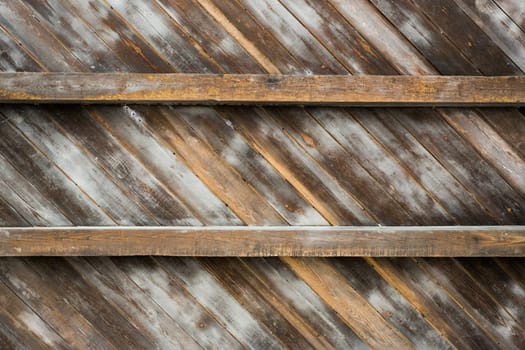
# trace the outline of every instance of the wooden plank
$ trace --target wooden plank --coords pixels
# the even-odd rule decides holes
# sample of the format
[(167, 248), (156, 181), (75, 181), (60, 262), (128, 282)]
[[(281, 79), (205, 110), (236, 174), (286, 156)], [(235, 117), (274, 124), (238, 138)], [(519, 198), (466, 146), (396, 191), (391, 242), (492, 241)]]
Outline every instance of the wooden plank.
[(350, 285), (344, 276), (331, 265), (327, 259), (301, 259), (283, 258), (284, 262), (318, 294), (325, 302), (338, 312), (341, 318), (355, 331), (357, 335), (373, 349), (395, 348), (410, 349), (416, 349), (414, 345), (389, 322)]
[[(273, 286), (265, 284), (259, 277), (248, 265), (243, 263), (238, 258), (206, 258), (198, 260), (200, 264), (206, 268), (243, 307), (268, 329), (288, 348), (312, 349), (333, 348), (322, 333), (317, 337), (314, 328), (300, 317), (294, 309), (273, 291)], [(358, 339), (354, 333), (354, 339)]]
[[(127, 318), (131, 319), (139, 331), (154, 342), (153, 348), (164, 349), (205, 349), (184, 329), (189, 327), (179, 320), (183, 317), (188, 317), (188, 309), (177, 318), (175, 313), (170, 313), (165, 310), (166, 302), (158, 304), (143, 290), (108, 258), (104, 257), (95, 258), (61, 258), (63, 265), (70, 264), (77, 272), (77, 276), (82, 276), (83, 280), (103, 294), (103, 298), (120, 310)], [(145, 264), (140, 265), (141, 271), (146, 271)], [(175, 295), (184, 294), (178, 288)], [(186, 305), (194, 304), (188, 301)], [(146, 272), (140, 272), (146, 276)], [(194, 323), (192, 328), (196, 328)], [(147, 261), (149, 259), (140, 259)]]
[[(252, 314), (225, 288), (217, 281), (215, 277), (203, 268), (196, 259), (165, 257), (154, 259), (161, 268), (169, 274), (170, 282), (185, 289), (191, 294), (195, 301), (204, 307), (209, 312), (213, 314), (215, 319), (241, 344), (242, 349), (249, 350), (267, 349), (278, 350), (288, 349), (271, 331), (257, 320), (256, 314)], [(217, 303), (217, 299), (222, 301)]]
[[(264, 157), (279, 173), (284, 178), (332, 225), (372, 225), (376, 223), (351, 194), (359, 187), (344, 183), (338, 184), (320, 163), (308, 155), (301, 146), (289, 137), (285, 129), (276, 123), (274, 119), (264, 110), (253, 108), (237, 108), (221, 108), (220, 112), (227, 124), (228, 123), (247, 141), (251, 148)], [(351, 173), (349, 177), (355, 176), (366, 177), (362, 170), (346, 154), (342, 153), (348, 167), (356, 170)], [(318, 125), (316, 121), (306, 115), (302, 116), (313, 124)], [(274, 225), (265, 218), (263, 225)], [(373, 197), (370, 191), (367, 195)], [(295, 224), (293, 221), (288, 224)], [(335, 146), (334, 151), (338, 151)]]
[(451, 349), (497, 349), (496, 341), (490, 338), (469, 314), (465, 312), (462, 305), (457, 302), (412, 259), (390, 259), (384, 258), (380, 259), (366, 258), (366, 260), (381, 276), (387, 282), (401, 294), (405, 300), (409, 301), (418, 312), (424, 315), (425, 319), (452, 345)]
[(0, 102), (7, 103), (161, 103), (218, 104), (308, 104), (339, 105), (370, 105), (393, 106), (416, 105), (462, 106), (467, 105), (485, 106), (500, 105), (525, 105), (525, 76), (502, 76), (492, 77), (470, 76), (360, 76), (338, 75), (274, 75), (256, 74), (252, 75), (234, 74), (217, 75), (203, 74), (80, 73), (1, 73), (0, 78)]
[[(421, 313), (396, 289), (390, 285), (381, 276), (372, 266), (363, 259), (357, 258), (340, 258), (338, 259), (329, 259), (335, 269), (345, 277), (349, 285), (365, 299), (372, 306), (379, 312), (383, 318), (389, 322), (418, 349), (453, 349), (446, 339), (439, 333), (427, 319), (425, 315)], [(409, 323), (410, 327), (405, 326)]]
[[(57, 298), (62, 302), (73, 308), (77, 313), (81, 314), (84, 320), (88, 323), (102, 336), (118, 348), (121, 346), (130, 349), (151, 349), (156, 347), (155, 342), (146, 335), (136, 323), (134, 318), (129, 318), (124, 311), (105, 298), (105, 293), (82, 278), (78, 278), (79, 271), (75, 270), (71, 265), (61, 259), (47, 257), (49, 258), (40, 258), (37, 265), (31, 266), (24, 261), (24, 265), (39, 276), (41, 281), (45, 280), (50, 286), (61, 286), (61, 291), (57, 293)], [(15, 268), (18, 264), (7, 264), (10, 267)]]
[[(193, 131), (212, 148), (215, 153), (220, 155), (242, 178), (243, 182), (247, 183), (263, 196), (263, 200), (267, 201), (276, 210), (288, 225), (327, 225), (328, 223), (314, 207), (298, 193), (297, 189), (288, 181), (282, 177), (275, 167), (260, 153), (250, 146), (249, 141), (245, 139), (239, 131), (235, 130), (235, 125), (230, 120), (230, 123), (219, 114), (215, 108), (204, 106), (200, 107), (192, 106), (179, 106), (171, 109), (173, 117), (169, 120), (176, 130), (180, 129), (179, 125), (183, 119), (186, 125), (190, 125)], [(143, 105), (141, 108), (146, 109), (151, 108)], [(267, 221), (266, 225), (273, 223)]]
[[(107, 276), (113, 276), (114, 270), (120, 270), (123, 274), (120, 278), (127, 281), (136, 286), (147, 296), (141, 300), (149, 300), (158, 306), (172, 319), (168, 324), (175, 323), (179, 324), (189, 336), (180, 338), (192, 338), (203, 349), (213, 349), (218, 344), (232, 350), (241, 350), (245, 349), (233, 335), (225, 329), (223, 324), (215, 318), (214, 313), (198, 302), (182, 281), (167, 271), (154, 260), (147, 258), (121, 258), (115, 259), (104, 259), (96, 264), (97, 269), (106, 266), (106, 260), (108, 260), (112, 273)], [(157, 327), (158, 321), (154, 320), (153, 326)], [(101, 271), (108, 271), (107, 267)], [(89, 259), (93, 261), (99, 259)], [(155, 317), (155, 314), (149, 316)]]
[[(255, 277), (264, 284), (267, 293), (271, 294), (271, 299), (284, 305), (278, 308), (278, 312), (285, 314), (293, 313), (309, 328), (303, 331), (328, 345), (319, 348), (338, 349), (370, 350), (369, 346), (365, 344), (363, 340), (359, 338), (353, 329), (344, 322), (336, 311), (330, 306), (301, 278), (286, 264), (279, 258), (249, 259), (237, 258), (238, 263), (247, 267)], [(215, 260), (227, 260), (224, 258), (211, 258)], [(216, 272), (223, 274), (222, 270)], [(295, 327), (300, 329), (305, 327)]]
[[(93, 348), (100, 349), (117, 350), (118, 346), (114, 344), (115, 340), (108, 338), (81, 313), (71, 304), (71, 300), (62, 287), (58, 288), (56, 283), (50, 281), (43, 275), (33, 270), (30, 264), (21, 259), (1, 259), (0, 264), (0, 282), (15, 293), (22, 302), (30, 308), (34, 314), (47, 323), (64, 341), (64, 347), (88, 349)], [(53, 348), (59, 348), (60, 342), (51, 346)], [(12, 312), (16, 312), (16, 306), (12, 305)], [(5, 298), (5, 302), (10, 301)], [(3, 300), (1, 305), (5, 305)]]
[(47, 256), (94, 255), (167, 255), (192, 256), (525, 256), (525, 226), (338, 226), (216, 226), (188, 227), (180, 226), (162, 227), (156, 226), (140, 227), (136, 226), (120, 227), (80, 227), (8, 227), (0, 228), (0, 256), (26, 256), (43, 255)]
[(242, 223), (226, 204), (219, 198), (184, 164), (184, 160), (180, 158), (176, 150), (170, 150), (166, 144), (142, 122), (143, 118), (134, 108), (115, 106), (98, 106), (89, 108), (89, 112), (97, 121), (101, 125), (111, 133), (116, 140), (125, 147), (128, 152), (151, 173), (190, 210), (194, 217), (201, 221), (203, 225), (241, 225)]
[[(452, 259), (443, 259), (433, 259), (430, 263), (423, 259), (418, 259), (417, 262), (421, 268), (451, 296), (451, 298), (461, 305), (463, 310), (473, 318), (479, 326), (490, 338), (494, 339), (506, 349), (522, 349), (525, 345), (525, 332), (523, 326), (513, 318), (509, 312), (488, 293), (485, 287), (489, 279), (487, 275), (473, 275), (458, 266), (457, 262)], [(502, 334), (499, 330), (502, 329), (508, 329), (508, 334)]]

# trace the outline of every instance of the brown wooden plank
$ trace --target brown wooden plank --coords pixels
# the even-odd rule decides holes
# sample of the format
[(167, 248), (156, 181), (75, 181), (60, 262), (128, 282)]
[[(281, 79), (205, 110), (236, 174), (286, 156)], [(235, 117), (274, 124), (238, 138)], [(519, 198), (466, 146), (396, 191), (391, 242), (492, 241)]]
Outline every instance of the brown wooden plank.
[(10, 227), (0, 228), (0, 256), (68, 255), (168, 255), (191, 256), (525, 256), (525, 226), (377, 226), (243, 226), (220, 226), (186, 227), (182, 226), (160, 227)]
[[(191, 294), (195, 301), (204, 307), (241, 345), (243, 349), (250, 350), (267, 349), (284, 350), (289, 348), (281, 340), (276, 338), (274, 333), (258, 321), (257, 314), (252, 314), (226, 289), (207, 271), (201, 266), (197, 259), (165, 257), (154, 259), (157, 264), (169, 274), (171, 282), (185, 289)], [(217, 303), (217, 299), (222, 301)]]
[(284, 262), (301, 278), (329, 305), (338, 312), (340, 316), (356, 333), (365, 342), (373, 349), (380, 349), (389, 347), (407, 349), (415, 349), (415, 346), (393, 326), (349, 284), (343, 275), (336, 270), (326, 259), (300, 259), (284, 258)]
[[(48, 257), (38, 259), (38, 263), (33, 266), (26, 262), (27, 266), (37, 274), (50, 285), (59, 286), (61, 290), (56, 296), (76, 311), (101, 335), (113, 343), (117, 348), (122, 347), (130, 349), (141, 349), (145, 350), (155, 348), (156, 344), (142, 330), (140, 326), (136, 326), (136, 321), (132, 318), (128, 318), (124, 310), (105, 299), (105, 293), (82, 278), (78, 278), (78, 271), (61, 259)], [(18, 264), (5, 264), (16, 268)]]
[(243, 104), (251, 103), (264, 104), (313, 104), (336, 105), (437, 105), (441, 106), (484, 105), (525, 105), (525, 76), (513, 76), (484, 77), (476, 76), (359, 76), (337, 75), (270, 75), (260, 74), (250, 75), (234, 74), (230, 75), (188, 74), (93, 73), (1, 73), (0, 78), (0, 102), (7, 103), (33, 102), (44, 103), (170, 103)]
[(379, 312), (384, 319), (389, 322), (418, 349), (446, 349), (450, 350), (454, 349), (448, 341), (434, 328), (425, 315), (420, 312), (395, 288), (382, 278), (380, 274), (368, 263), (363, 258), (346, 258), (330, 259), (330, 261), (338, 272), (344, 276), (348, 284)]
[[(462, 309), (474, 319), (478, 325), (490, 338), (494, 339), (506, 349), (522, 349), (525, 345), (525, 332), (523, 326), (513, 318), (509, 312), (488, 293), (486, 286), (489, 279), (487, 275), (472, 275), (462, 268), (452, 259), (434, 259), (430, 262), (423, 259), (417, 259), (418, 265), (452, 297), (452, 299), (462, 305)], [(508, 330), (505, 335), (500, 332), (502, 328)]]
[[(285, 130), (276, 123), (269, 114), (259, 108), (221, 108), (220, 112), (226, 123), (230, 123), (233, 128), (245, 139), (252, 149), (261, 154), (277, 171), (284, 178), (332, 225), (372, 225), (376, 223), (349, 192), (353, 192), (354, 188), (338, 184), (323, 168), (320, 164), (306, 154), (303, 149), (288, 136)], [(265, 218), (264, 225), (275, 225)], [(353, 174), (363, 175), (359, 168)], [(304, 117), (315, 123), (310, 117)], [(354, 167), (353, 163), (348, 167)], [(349, 156), (346, 160), (351, 161)]]
[[(75, 306), (71, 304), (71, 300), (62, 287), (48, 280), (46, 275), (42, 275), (32, 269), (31, 265), (20, 259), (0, 259), (0, 279), (7, 288), (15, 293), (22, 302), (29, 307), (31, 311), (44, 321), (63, 339), (66, 348), (101, 349), (117, 350), (122, 339), (116, 340), (108, 338), (97, 329)], [(16, 312), (16, 305), (10, 305), (12, 312)], [(55, 343), (50, 348), (57, 348), (61, 343)], [(7, 305), (2, 302), (2, 306)]]
[(331, 344), (323, 337), (314, 337), (314, 329), (300, 318), (288, 304), (272, 292), (272, 287), (267, 287), (249, 267), (236, 258), (206, 258), (198, 261), (205, 267), (244, 308), (256, 317), (257, 321), (266, 326), (287, 348), (314, 349), (329, 348)]
[[(185, 164), (214, 195), (225, 203), (242, 222), (251, 225), (280, 225), (286, 223), (280, 214), (249, 184), (243, 180), (242, 176), (231, 167), (203, 141), (199, 139), (192, 127), (177, 117), (168, 108), (147, 108), (138, 113), (152, 134), (161, 141), (165, 147), (176, 154)], [(236, 189), (231, 191), (225, 189)]]
[[(170, 312), (166, 309), (173, 299), (184, 293), (182, 290), (173, 288), (174, 292), (160, 303), (155, 302), (146, 290), (141, 289), (134, 276), (129, 276), (113, 263), (111, 259), (106, 257), (86, 258), (61, 258), (63, 264), (69, 264), (77, 271), (79, 276), (91, 285), (96, 287), (103, 295), (104, 299), (121, 310), (133, 323), (137, 329), (155, 343), (153, 348), (164, 349), (205, 349), (205, 343), (201, 346), (186, 329), (197, 328), (194, 322), (191, 327), (180, 319), (191, 317), (187, 307), (179, 318), (176, 312)], [(147, 286), (150, 290), (155, 288), (152, 275), (147, 267), (150, 259), (141, 259), (144, 263), (140, 265), (140, 272), (133, 274), (144, 276), (149, 275), (152, 282)], [(186, 302), (195, 308), (199, 308), (193, 302)], [(40, 258), (32, 258), (31, 260), (40, 260)], [(197, 317), (203, 315), (198, 313)], [(134, 265), (136, 270), (138, 265)], [(119, 257), (114, 259), (121, 260)]]
[(46, 320), (41, 318), (38, 314), (18, 297), (15, 292), (8, 287), (4, 282), (0, 282), (0, 298), (1, 302), (0, 311), (0, 349), (7, 349), (27, 350), (32, 349), (60, 349), (62, 350), (71, 349), (63, 338), (50, 325)]
[[(293, 313), (308, 327), (297, 327), (308, 333), (310, 337), (315, 337), (320, 341), (328, 343), (326, 346), (318, 348), (371, 350), (355, 332), (340, 316), (332, 307), (325, 303), (321, 297), (280, 258), (272, 258), (252, 259), (237, 258), (239, 264), (245, 265), (264, 285), (272, 300), (277, 301), (284, 306), (276, 308), (282, 315)], [(213, 260), (227, 260), (223, 258)]]
[(424, 316), (427, 321), (451, 344), (454, 349), (499, 349), (495, 340), (491, 339), (469, 314), (465, 312), (462, 305), (455, 300), (412, 259), (378, 258), (366, 258), (367, 262), (394, 288), (407, 300), (411, 303), (412, 307)]

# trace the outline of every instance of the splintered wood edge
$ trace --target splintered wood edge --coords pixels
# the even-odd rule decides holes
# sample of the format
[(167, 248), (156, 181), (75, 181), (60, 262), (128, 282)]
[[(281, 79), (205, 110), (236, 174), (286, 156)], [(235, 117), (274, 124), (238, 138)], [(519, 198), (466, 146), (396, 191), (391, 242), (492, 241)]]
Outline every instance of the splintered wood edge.
[(525, 76), (431, 76), (313, 75), (307, 76), (252, 74), (227, 74), (223, 75), (203, 74), (78, 73), (0, 73), (0, 103), (103, 103), (140, 103), (209, 104), (285, 104), (367, 106), (525, 106)]
[(136, 227), (0, 227), (0, 256), (92, 256), (103, 255), (118, 256), (141, 255), (204, 256), (392, 256), (445, 256), (450, 257), (485, 256), (525, 256), (525, 226), (399, 226), (395, 227), (359, 226), (317, 226), (313, 227), (285, 226), (262, 226)]

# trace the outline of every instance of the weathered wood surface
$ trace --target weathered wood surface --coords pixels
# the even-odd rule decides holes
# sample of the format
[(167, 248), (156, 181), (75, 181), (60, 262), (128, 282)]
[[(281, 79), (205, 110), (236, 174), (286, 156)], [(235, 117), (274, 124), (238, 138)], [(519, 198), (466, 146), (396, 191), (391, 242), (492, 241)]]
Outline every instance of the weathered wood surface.
[[(512, 108), (455, 110), (433, 109), (285, 108), (102, 106), (5, 106), (0, 107), (0, 178), (0, 220), (3, 226), (157, 225), (196, 222), (205, 225), (525, 225), (525, 196), (522, 185), (524, 110)], [(414, 259), (410, 258), (220, 258), (124, 257), (60, 258), (0, 258), (0, 348), (35, 349), (97, 348), (254, 349), (259, 348), (344, 349), (397, 348), (446, 349), (525, 349), (525, 258)], [(523, 34), (525, 13), (522, 0), (396, 0), (294, 0), (62, 1), (15, 0), (0, 2), (0, 70), (7, 71), (257, 74), (496, 75), (524, 75)]]
[(32, 227), (0, 228), (0, 256), (59, 256), (82, 255), (92, 256), (103, 255), (116, 256), (139, 255), (211, 256), (463, 256), (525, 256), (525, 226), (427, 226), (381, 227), (360, 226), (348, 227), (309, 227), (258, 226), (150, 227)]
[(464, 106), (525, 105), (525, 76), (498, 76), (494, 77), (472, 76), (401, 76), (301, 75), (231, 74), (150, 74), (128, 73), (0, 73), (0, 103), (148, 103), (217, 104), (287, 104), (361, 106)]

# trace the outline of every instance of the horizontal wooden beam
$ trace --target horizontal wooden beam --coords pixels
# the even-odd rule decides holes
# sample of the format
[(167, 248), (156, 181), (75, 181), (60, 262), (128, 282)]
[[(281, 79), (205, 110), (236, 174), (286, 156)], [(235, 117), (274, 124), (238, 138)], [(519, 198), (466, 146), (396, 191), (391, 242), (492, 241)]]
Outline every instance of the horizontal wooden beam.
[(134, 255), (220, 256), (450, 256), (525, 256), (525, 226), (447, 226), (391, 227), (349, 226), (321, 227), (277, 226), (179, 227), (27, 227), (0, 228), (0, 256), (32, 256), (111, 255), (115, 256)]
[(525, 105), (525, 76), (497, 76), (493, 77), (471, 76), (384, 76), (314, 75), (308, 76), (262, 75), (151, 74), (120, 73), (0, 73), (0, 103), (166, 103), (189, 104), (310, 104), (364, 106), (468, 106)]

